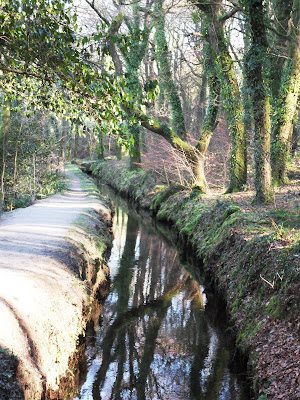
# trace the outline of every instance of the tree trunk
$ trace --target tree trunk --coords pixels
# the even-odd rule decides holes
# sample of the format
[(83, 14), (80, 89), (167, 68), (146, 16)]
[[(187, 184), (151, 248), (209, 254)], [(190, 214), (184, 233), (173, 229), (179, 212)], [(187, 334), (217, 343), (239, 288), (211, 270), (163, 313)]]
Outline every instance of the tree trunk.
[(115, 149), (116, 157), (118, 161), (122, 160), (122, 147), (118, 142), (116, 139), (115, 144)]
[(98, 159), (100, 160), (104, 160), (104, 152), (103, 135), (103, 131), (99, 128), (97, 137), (98, 141), (98, 144), (96, 148), (97, 156)]
[(201, 125), (205, 116), (206, 103), (207, 81), (207, 77), (206, 73), (203, 73), (202, 78), (201, 86), (200, 86), (196, 102), (193, 113), (192, 132), (193, 134), (198, 136), (200, 128)]
[(5, 100), (3, 105), (2, 114), (2, 129), (1, 131), (2, 133), (0, 138), (2, 154), (2, 159), (1, 184), (1, 197), (2, 203), (5, 199), (5, 186), (4, 181), (6, 166), (6, 144), (8, 136), (10, 129), (10, 104), (9, 100)]
[[(252, 107), (252, 102), (251, 95), (248, 89), (246, 73), (247, 73), (246, 68), (244, 62), (243, 69), (243, 80), (242, 93), (242, 97), (244, 112), (244, 125), (247, 135), (254, 130), (254, 125)], [(243, 32), (244, 50), (245, 54), (249, 51), (251, 43), (250, 38), (251, 35), (250, 28), (248, 21), (241, 21), (240, 24), (240, 28)], [(248, 142), (247, 145), (248, 148)], [(248, 141), (249, 143), (249, 138)]]
[(180, 97), (179, 99), (178, 91), (171, 72), (169, 51), (165, 33), (165, 23), (163, 9), (163, 0), (156, 0), (154, 9), (155, 15), (155, 32), (154, 39), (156, 47), (156, 59), (160, 73), (160, 84), (163, 92), (166, 96), (170, 104), (172, 113), (172, 125), (174, 130), (177, 135), (184, 139), (186, 138), (186, 130), (183, 112)]
[(13, 179), (13, 187), (14, 197), (16, 193), (16, 182), (17, 176), (18, 158), (19, 138), (22, 132), (23, 126), (23, 124), (21, 123), (19, 132), (15, 139), (15, 149), (14, 162)]
[(140, 143), (141, 145), (141, 131), (140, 126), (139, 124), (135, 124), (129, 128), (129, 131), (132, 136), (134, 141), (130, 148), (130, 170), (132, 171), (136, 170), (140, 168), (141, 160), (141, 148)]
[(293, 125), (293, 129), (291, 145), (291, 156), (294, 157), (298, 146), (299, 132), (298, 125), (297, 123), (299, 115), (299, 111), (297, 110), (295, 119), (296, 121)]
[(73, 154), (73, 158), (76, 160), (78, 157), (79, 138), (79, 125), (77, 122), (75, 125), (75, 132), (74, 141)]
[(201, 191), (206, 192), (207, 188), (207, 184), (205, 176), (205, 158), (206, 152), (210, 142), (213, 132), (216, 126), (216, 120), (218, 112), (219, 107), (220, 93), (220, 83), (217, 77), (216, 72), (216, 66), (214, 56), (210, 45), (207, 45), (206, 54), (206, 60), (205, 67), (208, 78), (209, 92), (209, 102), (204, 119), (202, 126), (201, 133), (198, 141), (195, 147), (199, 152), (199, 161), (196, 172), (195, 180), (197, 184)]
[(287, 41), (291, 15), (293, 8), (293, 0), (272, 0), (274, 11), (275, 16), (274, 21), (276, 28), (277, 34), (272, 35), (272, 49), (274, 49), (271, 56), (270, 86), (272, 91), (272, 97), (275, 101), (279, 96), (280, 84), (283, 70), (286, 58), (288, 54), (288, 41)]
[(247, 55), (246, 64), (248, 65), (247, 76), (251, 91), (255, 130), (254, 139), (255, 152), (254, 156), (255, 160), (255, 177), (254, 181), (256, 190), (256, 199), (257, 203), (265, 203), (270, 201), (271, 197), (270, 141), (270, 131), (271, 127), (270, 118), (270, 101), (263, 75), (264, 73), (264, 56), (267, 51), (267, 47), (266, 30), (264, 20), (264, 13), (263, 0), (249, 0), (249, 15), (252, 34), (252, 43), (249, 51)]
[(293, 9), (293, 20), (289, 53), (289, 59), (284, 66), (275, 117), (272, 129), (272, 151), (271, 155), (272, 175), (273, 181), (275, 185), (282, 184), (287, 181), (287, 161), (290, 150), (291, 141), (293, 129), (294, 117), (296, 113), (298, 100), (300, 91), (300, 21), (299, 14), (300, 0), (294, 0)]
[(33, 179), (33, 192), (32, 196), (31, 201), (35, 201), (36, 199), (37, 186), (36, 183), (36, 153), (34, 152), (32, 157), (32, 161)]
[(224, 35), (224, 30), (223, 25), (219, 23), (219, 27), (216, 27), (218, 43), (216, 47), (218, 60), (220, 64), (220, 79), (222, 87), (222, 96), (224, 103), (224, 107), (226, 115), (227, 126), (231, 137), (232, 149), (230, 159), (230, 184), (227, 190), (228, 193), (242, 190), (247, 180), (247, 166), (246, 143), (246, 136), (243, 118), (243, 108), (236, 75), (234, 70), (233, 61), (230, 55)]
[(233, 61), (228, 49), (228, 45), (224, 33), (224, 26), (225, 20), (220, 14), (220, 7), (223, 0), (209, 1), (198, 0), (196, 4), (199, 9), (206, 14), (207, 22), (205, 36), (215, 53), (218, 64), (218, 73), (222, 88), (222, 97), (224, 101), (224, 107), (226, 114), (227, 124), (232, 143), (232, 150), (230, 160), (230, 184), (227, 192), (233, 192), (241, 190), (246, 183), (247, 177), (246, 137), (243, 118), (243, 108)]
[[(140, 98), (141, 100), (142, 92), (139, 77), (139, 70), (143, 59), (146, 53), (148, 40), (148, 36), (146, 35), (141, 40), (132, 40), (126, 54), (123, 50), (123, 55), (125, 59), (127, 78), (127, 87), (129, 92), (132, 96), (134, 102), (138, 105)], [(141, 128), (139, 122), (129, 126), (129, 131), (134, 141), (130, 148), (130, 170), (136, 170), (141, 165)], [(137, 4), (132, 4), (133, 15), (133, 21), (125, 20), (129, 30), (138, 36), (141, 28), (141, 24), (139, 12)], [(147, 30), (147, 18), (145, 18), (144, 25), (144, 29)]]

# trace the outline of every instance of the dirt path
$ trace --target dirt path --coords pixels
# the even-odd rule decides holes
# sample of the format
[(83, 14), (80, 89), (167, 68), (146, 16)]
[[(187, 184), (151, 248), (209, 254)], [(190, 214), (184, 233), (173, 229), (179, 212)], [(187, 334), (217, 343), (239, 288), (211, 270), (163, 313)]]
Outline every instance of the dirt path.
[[(85, 288), (68, 263), (70, 246), (67, 239), (70, 235), (70, 231), (77, 219), (91, 210), (109, 212), (97, 199), (85, 194), (80, 185), (80, 179), (71, 174), (72, 183), (69, 191), (62, 195), (56, 195), (40, 201), (27, 208), (6, 213), (0, 219), (0, 348), (10, 350), (19, 358), (18, 379), (27, 382), (27, 387), (23, 387), (25, 398), (32, 399), (38, 398), (45, 387), (55, 390), (60, 377), (64, 375), (67, 369), (69, 358), (76, 349), (76, 341), (84, 326), (83, 312), (87, 301), (87, 294)], [(0, 387), (0, 399), (5, 399), (5, 394)]]

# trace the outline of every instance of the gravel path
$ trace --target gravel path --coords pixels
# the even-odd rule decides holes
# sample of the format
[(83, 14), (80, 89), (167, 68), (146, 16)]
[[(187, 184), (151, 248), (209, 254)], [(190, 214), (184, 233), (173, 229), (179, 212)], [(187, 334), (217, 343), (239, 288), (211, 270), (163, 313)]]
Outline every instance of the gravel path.
[(19, 359), (18, 380), (27, 382), (24, 398), (37, 399), (43, 387), (57, 388), (58, 377), (64, 374), (67, 368), (69, 356), (74, 352), (78, 335), (82, 332), (83, 322), (82, 314), (87, 295), (84, 286), (76, 277), (67, 262), (69, 245), (66, 239), (76, 219), (91, 210), (100, 211), (104, 208), (100, 201), (85, 194), (81, 188), (79, 179), (71, 174), (72, 184), (69, 191), (64, 194), (52, 196), (47, 199), (39, 201), (27, 208), (5, 213), (0, 219), (0, 347), (11, 350)]

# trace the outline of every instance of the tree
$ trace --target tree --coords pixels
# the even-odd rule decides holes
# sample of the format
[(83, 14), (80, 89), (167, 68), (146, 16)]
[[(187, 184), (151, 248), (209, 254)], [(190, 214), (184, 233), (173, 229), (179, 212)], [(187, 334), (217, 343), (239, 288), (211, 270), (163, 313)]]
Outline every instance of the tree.
[[(190, 145), (186, 140), (186, 130), (180, 97), (172, 75), (169, 57), (169, 51), (166, 39), (164, 18), (163, 13), (163, 1), (156, 2), (153, 12), (150, 9), (151, 4), (149, 3), (146, 8), (137, 7), (133, 10), (137, 22), (138, 20), (137, 10), (142, 10), (142, 12), (151, 14), (155, 28), (154, 42), (156, 47), (155, 59), (160, 73), (160, 87), (170, 104), (172, 117), (172, 127), (155, 120), (140, 109), (139, 104), (142, 101), (137, 101), (137, 93), (141, 91), (138, 80), (138, 68), (145, 53), (146, 46), (142, 42), (142, 48), (139, 47), (139, 41), (134, 35), (135, 29), (138, 30), (138, 25), (129, 25), (129, 20), (119, 13), (110, 24), (93, 3), (88, 2), (100, 17), (108, 25), (109, 52), (114, 63), (116, 72), (119, 76), (122, 75), (122, 60), (117, 55), (116, 47), (118, 47), (125, 62), (126, 69), (128, 73), (127, 84), (131, 93), (135, 92), (134, 96), (134, 101), (129, 102), (123, 99), (122, 103), (122, 107), (129, 117), (140, 122), (137, 124), (133, 124), (131, 129), (138, 129), (140, 124), (145, 128), (165, 138), (171, 145), (175, 149), (181, 152), (191, 166), (193, 172), (194, 182), (201, 190), (206, 191), (206, 186), (204, 172), (204, 148), (207, 149), (211, 135), (208, 135), (209, 124), (212, 129), (215, 125), (216, 112), (211, 113), (213, 107), (217, 105), (216, 93), (213, 88), (213, 93), (211, 97), (211, 106), (208, 110), (209, 115), (206, 119), (206, 123), (202, 134), (198, 144), (199, 149), (201, 148), (202, 155), (198, 149)], [(118, 41), (112, 41), (112, 37), (115, 37), (121, 26), (123, 20), (125, 20), (129, 29), (130, 34), (125, 36), (126, 44), (125, 51), (122, 45), (122, 34)], [(214, 118), (214, 122), (209, 122), (211, 118)]]
[[(174, 57), (171, 61), (168, 45), (164, 11), (166, 4), (161, 0), (153, 3), (149, 0), (135, 2), (126, 7), (116, 2), (114, 16), (103, 16), (94, 1), (86, 0), (99, 17), (97, 29), (79, 31), (76, 27), (77, 17), (66, 2), (1, 0), (0, 21), (2, 25), (0, 44), (0, 68), (3, 74), (1, 78), (7, 95), (13, 97), (17, 91), (25, 91), (35, 107), (45, 106), (49, 110), (65, 114), (66, 104), (71, 118), (75, 122), (75, 116), (84, 113), (97, 122), (104, 133), (109, 132), (130, 143), (128, 131), (122, 128), (126, 125), (138, 146), (141, 126), (162, 137), (184, 156), (192, 168), (196, 183), (205, 192), (204, 157), (215, 126), (220, 98), (225, 109), (228, 129), (231, 136), (232, 152), (230, 159), (230, 179), (229, 192), (243, 189), (246, 179), (246, 142), (244, 122), (244, 111), (234, 62), (240, 60), (232, 58), (228, 20), (237, 13), (243, 17), (243, 7), (234, 2), (191, 0), (201, 21), (201, 31), (198, 35), (207, 43), (205, 60), (207, 77), (209, 81), (210, 97), (207, 113), (201, 128), (196, 146), (192, 145), (187, 141), (184, 114), (175, 78)], [(284, 31), (280, 32), (263, 17), (259, 23), (254, 19), (253, 2), (244, 0), (245, 9), (244, 16), (248, 14), (252, 32), (251, 48), (246, 58), (253, 103), (253, 115), (255, 122), (256, 185), (258, 201), (266, 201), (270, 190), (268, 166), (269, 148), (268, 140), (270, 117), (269, 103), (272, 103), (275, 114), (272, 126), (272, 168), (275, 182), (281, 182), (285, 179), (288, 153), (299, 91), (299, 0), (293, 0), (292, 24), (285, 21), (290, 4), (285, 8), (280, 0), (272, 0), (279, 19), (278, 7), (282, 6)], [(155, 62), (160, 75), (160, 87), (170, 105), (172, 123), (168, 124), (154, 118), (155, 112), (147, 106), (154, 83), (146, 80), (141, 67), (146, 51), (149, 37), (154, 42), (156, 51)], [(270, 70), (260, 57), (267, 48), (266, 38), (268, 26), (272, 33), (282, 38), (284, 45), (289, 44), (289, 58), (282, 67), (279, 99), (276, 103), (271, 97), (266, 77)], [(155, 30), (153, 37), (148, 23), (150, 16)], [(179, 52), (180, 62), (184, 59), (184, 54)], [(275, 94), (274, 81), (272, 77), (271, 84)], [(259, 91), (254, 90), (254, 83), (258, 85)], [(192, 62), (188, 68), (194, 72)], [(287, 32), (287, 26), (293, 27)]]
[[(137, 2), (131, 6), (133, 15), (132, 20), (127, 17), (124, 19), (130, 33), (127, 37), (126, 49), (121, 48), (125, 62), (127, 78), (127, 87), (130, 94), (137, 104), (142, 103), (142, 90), (139, 77), (139, 71), (142, 61), (145, 56), (149, 34), (148, 20), (149, 16), (145, 13), (144, 24), (143, 28), (141, 25), (141, 17), (139, 11), (139, 6)], [(133, 138), (134, 142), (130, 150), (130, 167), (133, 171), (141, 162), (141, 131), (140, 124), (137, 122), (129, 125), (129, 131)]]
[(7, 149), (6, 147), (9, 133), (10, 129), (10, 103), (8, 99), (4, 97), (4, 101), (2, 107), (2, 125), (0, 130), (1, 158), (2, 160), (0, 172), (1, 172), (1, 198), (2, 202), (4, 202), (5, 196), (5, 182), (6, 160)]
[(35, 1), (1, 0), (0, 9), (1, 38), (0, 43), (1, 56), (0, 61), (0, 69), (3, 73), (3, 80), (7, 93), (23, 92), (34, 93), (31, 98), (33, 108), (43, 106), (50, 110), (63, 114), (65, 113), (66, 103), (75, 115), (83, 109), (99, 120), (109, 119), (118, 124), (118, 118), (122, 113), (117, 100), (124, 93), (123, 86), (115, 83), (115, 77), (94, 66), (87, 48), (90, 40), (85, 36), (77, 39), (75, 32), (76, 28), (76, 14), (72, 14), (65, 1), (52, 2), (47, 0)]
[(230, 159), (230, 184), (227, 191), (232, 192), (241, 190), (246, 183), (247, 177), (246, 138), (243, 117), (243, 108), (237, 78), (234, 70), (232, 57), (229, 52), (224, 30), (225, 21), (237, 12), (239, 8), (234, 8), (227, 14), (221, 13), (222, 0), (212, 1), (202, 1), (196, 0), (191, 2), (202, 12), (205, 17), (206, 23), (203, 35), (210, 45), (214, 52), (213, 56), (216, 60), (218, 77), (221, 83), (222, 93), (228, 128), (232, 142), (232, 151)]
[(271, 200), (271, 179), (270, 156), (270, 132), (271, 128), (270, 113), (270, 100), (268, 90), (266, 86), (266, 66), (264, 60), (268, 50), (263, 0), (248, 0), (248, 7), (249, 19), (251, 30), (251, 45), (248, 53), (246, 57), (246, 73), (251, 92), (254, 123), (254, 140), (255, 177), (256, 199), (258, 203), (265, 203)]
[(205, 64), (208, 78), (209, 92), (209, 101), (202, 125), (201, 129), (201, 133), (198, 141), (196, 144), (196, 148), (200, 154), (200, 161), (198, 165), (198, 174), (196, 179), (198, 187), (205, 193), (207, 189), (207, 184), (205, 176), (204, 164), (205, 160), (205, 155), (207, 151), (214, 130), (217, 124), (217, 118), (219, 107), (220, 95), (221, 87), (220, 82), (217, 76), (217, 70), (216, 63), (211, 46), (208, 44), (206, 47), (206, 57)]
[(165, 31), (165, 26), (163, 6), (164, 0), (157, 0), (155, 3), (153, 18), (155, 29), (154, 41), (156, 46), (155, 59), (157, 63), (159, 71), (160, 83), (161, 90), (166, 96), (171, 106), (172, 120), (172, 126), (176, 134), (183, 139), (186, 139), (186, 130), (184, 118), (181, 101), (171, 71), (169, 51)]
[(272, 0), (270, 5), (274, 16), (273, 23), (269, 22), (270, 36), (269, 42), (273, 50), (273, 54), (269, 56), (270, 60), (270, 86), (272, 94), (272, 100), (276, 100), (279, 95), (280, 85), (283, 70), (286, 58), (288, 55), (289, 29), (291, 21), (291, 17), (293, 6), (293, 0)]
[(272, 130), (272, 150), (271, 154), (272, 174), (273, 180), (275, 184), (281, 184), (287, 181), (287, 161), (290, 150), (293, 130), (298, 115), (297, 110), (297, 106), (300, 90), (300, 4), (300, 0), (293, 0), (293, 10), (292, 15), (288, 58), (283, 68), (280, 84), (279, 94), (275, 109), (275, 115)]

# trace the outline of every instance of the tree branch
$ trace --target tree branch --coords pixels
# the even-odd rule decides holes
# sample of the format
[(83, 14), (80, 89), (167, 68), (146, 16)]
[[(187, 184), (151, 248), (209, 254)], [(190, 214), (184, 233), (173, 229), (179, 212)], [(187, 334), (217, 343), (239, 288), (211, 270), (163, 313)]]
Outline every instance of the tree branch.
[(221, 16), (220, 17), (219, 19), (221, 23), (225, 23), (228, 19), (234, 16), (237, 12), (241, 11), (241, 9), (237, 7), (238, 8), (233, 8), (232, 10), (225, 14)]
[(94, 2), (94, 1), (85, 0), (87, 4), (91, 7), (102, 21), (108, 26), (110, 25), (109, 20), (101, 14), (99, 10), (95, 7)]
[(113, 39), (117, 34), (121, 26), (124, 19), (124, 14), (120, 12), (114, 19), (110, 25), (107, 34), (108, 41), (109, 47), (109, 51), (113, 61), (115, 67), (116, 73), (116, 75), (121, 76), (123, 73), (122, 63), (118, 53), (117, 52), (115, 44), (113, 40)]
[(24, 75), (34, 77), (40, 79), (44, 81), (52, 82), (53, 83), (55, 81), (44, 75), (28, 71), (16, 69), (11, 69), (13, 68), (6, 67), (0, 64), (0, 70), (7, 72), (16, 74), (20, 75)]
[(123, 102), (121, 106), (122, 108), (128, 116), (135, 118), (140, 122), (142, 126), (152, 132), (157, 134), (165, 139), (171, 146), (185, 155), (189, 161), (193, 163), (197, 160), (197, 152), (195, 148), (188, 143), (181, 139), (174, 131), (174, 130), (167, 125), (151, 118), (139, 109), (133, 105), (127, 102)]
[(286, 40), (291, 40), (291, 36), (290, 35), (286, 35), (282, 33), (281, 33), (273, 27), (271, 25), (267, 25), (267, 28), (278, 36)]

